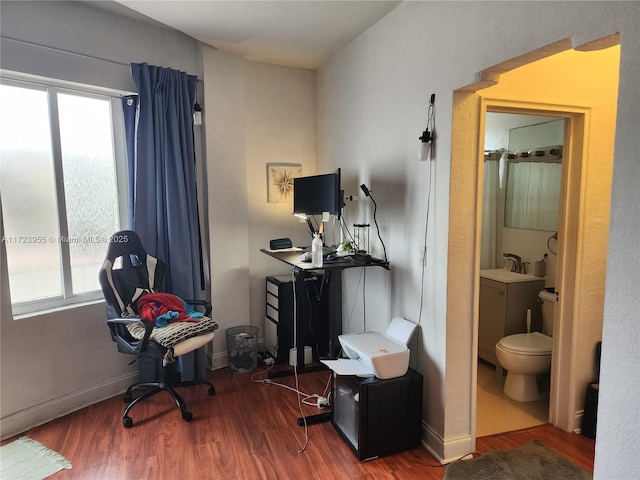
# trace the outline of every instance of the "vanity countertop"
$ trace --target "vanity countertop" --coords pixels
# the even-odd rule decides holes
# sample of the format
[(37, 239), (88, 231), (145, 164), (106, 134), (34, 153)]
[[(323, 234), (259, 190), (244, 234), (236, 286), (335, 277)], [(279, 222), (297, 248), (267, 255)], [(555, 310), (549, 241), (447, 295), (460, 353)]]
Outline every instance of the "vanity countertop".
[(502, 269), (488, 269), (484, 270), (480, 270), (480, 277), (506, 283), (538, 281), (543, 280), (543, 278), (530, 275), (517, 273)]

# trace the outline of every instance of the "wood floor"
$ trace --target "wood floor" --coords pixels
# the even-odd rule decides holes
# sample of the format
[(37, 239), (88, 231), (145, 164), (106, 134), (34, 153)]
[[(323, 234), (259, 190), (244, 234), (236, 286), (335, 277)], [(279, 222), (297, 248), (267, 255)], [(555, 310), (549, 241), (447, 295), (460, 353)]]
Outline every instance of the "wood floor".
[[(197, 479), (368, 479), (373, 480), (398, 479), (442, 479), (445, 469), (423, 448), (366, 462), (359, 462), (329, 422), (308, 426), (308, 443), (305, 449), (305, 429), (295, 422), (300, 415), (297, 394), (282, 387), (255, 382), (250, 375), (232, 375), (227, 368), (209, 372), (209, 379), (216, 385), (217, 394), (211, 398), (203, 385), (180, 390), (195, 418), (190, 422), (185, 422), (170, 397), (163, 393), (135, 406), (130, 413), (135, 423), (132, 428), (124, 429), (121, 418), (124, 404), (120, 396), (99, 403), (28, 431), (24, 434), (59, 452), (72, 462), (73, 468), (54, 474), (52, 480)], [(567, 433), (548, 425), (526, 430), (477, 439), (477, 452), (481, 454), (494, 449), (517, 447), (537, 438), (588, 471), (593, 471), (594, 442), (582, 436)], [(328, 371), (299, 375), (299, 390), (309, 394), (322, 394), (329, 378)], [(286, 377), (273, 381), (295, 387), (295, 377)], [(302, 406), (306, 416), (320, 412), (316, 406)], [(266, 377), (260, 368), (255, 376), (259, 379)]]

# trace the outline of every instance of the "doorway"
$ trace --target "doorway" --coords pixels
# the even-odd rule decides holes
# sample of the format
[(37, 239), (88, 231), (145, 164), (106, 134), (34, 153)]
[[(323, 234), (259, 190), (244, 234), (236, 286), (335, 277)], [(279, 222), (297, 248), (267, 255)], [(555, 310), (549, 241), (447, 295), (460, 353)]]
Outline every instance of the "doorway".
[[(534, 320), (530, 330), (552, 335), (548, 318), (546, 327), (542, 322), (538, 292), (544, 288), (555, 289), (556, 247), (560, 201), (562, 158), (565, 130), (563, 117), (486, 111), (485, 120), (481, 240), (478, 362), (477, 367), (476, 430), (477, 436), (484, 436), (531, 427), (547, 423), (549, 419), (549, 373), (538, 375), (539, 390), (547, 394), (544, 398), (528, 402), (515, 401), (503, 392), (506, 375), (495, 354), (495, 344), (505, 333), (499, 335), (497, 330), (500, 319), (509, 318), (509, 334), (527, 332), (525, 311), (531, 306)], [(496, 283), (492, 276), (501, 274), (505, 252), (510, 252), (522, 259), (521, 275), (516, 283)], [(501, 316), (494, 303), (498, 289), (501, 295), (511, 290), (505, 318)]]
[[(477, 393), (477, 363), (480, 237), (482, 178), (481, 162), (483, 150), (484, 118), (486, 111), (533, 112), (565, 118), (568, 142), (565, 148), (567, 163), (563, 167), (562, 204), (558, 238), (558, 276), (556, 284), (559, 294), (554, 331), (557, 355), (553, 355), (549, 418), (551, 423), (567, 431), (579, 431), (585, 386), (593, 376), (593, 350), (601, 337), (607, 238), (618, 78), (619, 38), (614, 35), (594, 43), (601, 50), (575, 51), (568, 39), (482, 72), (481, 77), (485, 81), (454, 92), (449, 237), (447, 328), (452, 334), (447, 341), (447, 348), (459, 352), (465, 343), (472, 346), (468, 361), (471, 398), (475, 401)], [(476, 403), (470, 408), (469, 431), (473, 440), (476, 436)], [(578, 84), (587, 77), (595, 82), (587, 86)], [(469, 318), (469, 324), (460, 327), (460, 318)]]

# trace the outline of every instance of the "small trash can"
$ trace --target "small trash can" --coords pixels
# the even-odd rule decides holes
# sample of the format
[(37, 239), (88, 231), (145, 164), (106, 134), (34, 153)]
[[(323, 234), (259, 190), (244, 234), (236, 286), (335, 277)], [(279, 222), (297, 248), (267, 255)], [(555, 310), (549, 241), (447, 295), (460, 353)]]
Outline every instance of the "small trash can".
[(232, 327), (226, 330), (229, 366), (231, 372), (235, 374), (243, 374), (250, 373), (256, 370), (257, 366), (258, 336), (259, 327), (249, 326)]

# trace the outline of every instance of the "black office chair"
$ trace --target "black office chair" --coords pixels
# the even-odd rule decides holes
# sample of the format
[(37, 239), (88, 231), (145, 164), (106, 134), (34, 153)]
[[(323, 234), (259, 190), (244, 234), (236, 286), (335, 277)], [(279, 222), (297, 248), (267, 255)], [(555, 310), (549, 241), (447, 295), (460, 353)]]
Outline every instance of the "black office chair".
[[(183, 398), (175, 391), (175, 387), (198, 385), (208, 385), (208, 395), (215, 395), (215, 386), (206, 380), (180, 381), (172, 365), (176, 357), (197, 349), (212, 341), (218, 326), (211, 318), (211, 305), (204, 301), (184, 300), (185, 305), (191, 305), (204, 310), (204, 316), (196, 321), (178, 321), (159, 328), (154, 328), (154, 319), (142, 318), (138, 315), (137, 301), (145, 294), (162, 291), (162, 284), (165, 268), (163, 263), (145, 251), (137, 234), (132, 231), (121, 231), (114, 234), (109, 243), (105, 260), (99, 275), (99, 279), (106, 303), (107, 321), (113, 341), (117, 343), (118, 351), (138, 358), (145, 357), (162, 361), (160, 381), (154, 382), (139, 382), (130, 386), (124, 395), (124, 400), (128, 405), (123, 414), (123, 424), (126, 428), (133, 426), (133, 419), (127, 414), (135, 404), (163, 391), (168, 392), (174, 399), (185, 421), (190, 421), (193, 416), (187, 409)], [(150, 388), (146, 392), (132, 400), (132, 390), (138, 388)]]

